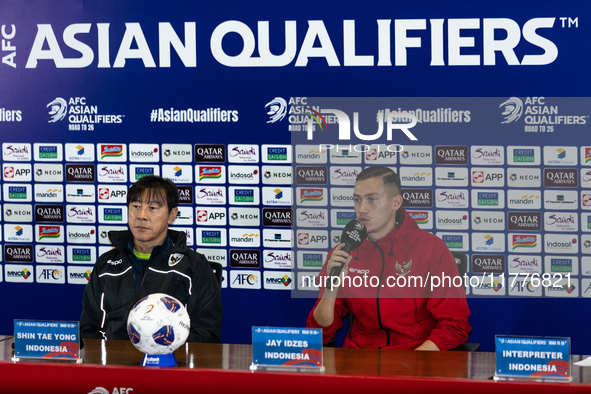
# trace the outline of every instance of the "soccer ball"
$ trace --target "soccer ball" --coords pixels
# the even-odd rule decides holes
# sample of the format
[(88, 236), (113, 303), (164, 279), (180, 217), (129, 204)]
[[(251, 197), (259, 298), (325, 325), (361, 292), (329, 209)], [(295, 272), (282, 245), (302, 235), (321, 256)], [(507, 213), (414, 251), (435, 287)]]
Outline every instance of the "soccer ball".
[(147, 355), (163, 355), (172, 353), (186, 342), (190, 329), (190, 319), (186, 309), (176, 298), (162, 293), (154, 293), (138, 301), (131, 310), (128, 317), (127, 326), (129, 337), (137, 349)]

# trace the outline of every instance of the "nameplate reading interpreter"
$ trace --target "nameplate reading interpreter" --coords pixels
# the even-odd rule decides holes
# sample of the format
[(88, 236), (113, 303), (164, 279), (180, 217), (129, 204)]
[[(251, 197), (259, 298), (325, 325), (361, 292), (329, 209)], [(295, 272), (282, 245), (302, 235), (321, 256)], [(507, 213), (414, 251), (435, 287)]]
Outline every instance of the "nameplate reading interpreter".
[(570, 364), (570, 338), (554, 337), (532, 337), (510, 336), (496, 336), (496, 363), (495, 380), (514, 379), (529, 379), (551, 381), (569, 382), (572, 380)]

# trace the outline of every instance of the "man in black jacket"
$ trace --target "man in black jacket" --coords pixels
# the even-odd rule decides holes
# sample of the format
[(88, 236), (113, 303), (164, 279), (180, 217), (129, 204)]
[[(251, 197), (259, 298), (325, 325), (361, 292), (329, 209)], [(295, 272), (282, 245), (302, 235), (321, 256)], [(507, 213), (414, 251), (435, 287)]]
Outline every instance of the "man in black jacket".
[(111, 339), (128, 339), (127, 328), (127, 319), (129, 311), (138, 300), (152, 293), (163, 293), (173, 296), (186, 306), (191, 322), (189, 342), (220, 342), (222, 318), (221, 289), (209, 263), (204, 256), (186, 247), (186, 235), (182, 232), (167, 229), (177, 217), (179, 197), (176, 185), (170, 180), (155, 176), (146, 176), (137, 181), (129, 190), (127, 197), (129, 231), (110, 231), (109, 236), (114, 248), (100, 256), (95, 265), (90, 281), (84, 290), (82, 315), (80, 321), (81, 337), (86, 338)]

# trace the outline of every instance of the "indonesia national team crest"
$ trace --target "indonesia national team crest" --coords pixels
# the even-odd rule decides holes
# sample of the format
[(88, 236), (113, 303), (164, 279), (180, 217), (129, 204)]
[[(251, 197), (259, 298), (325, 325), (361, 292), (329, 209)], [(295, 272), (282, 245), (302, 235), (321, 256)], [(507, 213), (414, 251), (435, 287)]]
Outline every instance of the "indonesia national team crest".
[(412, 259), (408, 262), (402, 262), (402, 264), (396, 262), (395, 266), (397, 271), (397, 275), (401, 276), (405, 276), (406, 275), (410, 272), (412, 264)]
[(184, 256), (184, 254), (178, 253), (174, 253), (169, 257), (168, 264), (170, 267), (174, 266), (179, 263)]

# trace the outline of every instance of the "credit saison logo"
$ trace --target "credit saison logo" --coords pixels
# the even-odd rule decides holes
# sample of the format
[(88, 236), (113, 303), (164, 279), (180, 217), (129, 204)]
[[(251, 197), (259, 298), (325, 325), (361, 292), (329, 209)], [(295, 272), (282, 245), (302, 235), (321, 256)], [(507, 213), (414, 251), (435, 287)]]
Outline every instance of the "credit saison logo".
[(201, 242), (205, 244), (218, 244), (222, 243), (221, 235), (221, 231), (203, 230), (202, 235)]
[(319, 253), (304, 253), (302, 254), (301, 263), (302, 267), (307, 268), (305, 267), (312, 268), (317, 268), (322, 267), (322, 266), (324, 262), (324, 258), (323, 254)]
[(512, 161), (517, 164), (532, 164), (536, 163), (536, 150), (532, 148), (514, 148), (512, 155)]
[(288, 148), (286, 147), (278, 147), (268, 146), (266, 152), (266, 162), (284, 162), (288, 161)]

